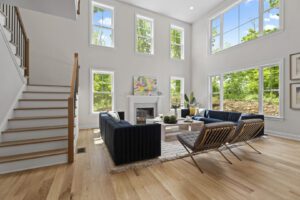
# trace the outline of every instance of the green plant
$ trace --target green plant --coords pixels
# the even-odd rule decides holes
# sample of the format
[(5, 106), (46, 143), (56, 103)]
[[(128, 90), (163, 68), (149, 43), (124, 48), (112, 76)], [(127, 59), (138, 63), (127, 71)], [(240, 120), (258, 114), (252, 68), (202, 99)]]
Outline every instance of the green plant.
[(186, 93), (184, 97), (185, 99), (185, 105), (188, 109), (190, 106), (190, 105), (194, 105), (196, 102), (196, 97), (195, 99), (194, 94), (195, 93), (191, 92), (189, 98)]
[(176, 124), (177, 122), (177, 117), (175, 116), (165, 116), (164, 119), (164, 123), (169, 124)]
[(164, 123), (168, 123), (166, 124), (170, 123), (170, 117), (168, 116), (164, 116)]

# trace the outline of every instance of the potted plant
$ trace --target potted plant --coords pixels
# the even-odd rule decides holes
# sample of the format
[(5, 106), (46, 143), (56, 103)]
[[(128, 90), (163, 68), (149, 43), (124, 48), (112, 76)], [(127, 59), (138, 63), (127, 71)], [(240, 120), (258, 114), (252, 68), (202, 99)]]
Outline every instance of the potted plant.
[(191, 92), (189, 98), (187, 94), (185, 94), (184, 98), (185, 96), (185, 104), (186, 108), (188, 108), (189, 109), (191, 105), (195, 105), (196, 103), (196, 97), (195, 99), (194, 94), (195, 93)]

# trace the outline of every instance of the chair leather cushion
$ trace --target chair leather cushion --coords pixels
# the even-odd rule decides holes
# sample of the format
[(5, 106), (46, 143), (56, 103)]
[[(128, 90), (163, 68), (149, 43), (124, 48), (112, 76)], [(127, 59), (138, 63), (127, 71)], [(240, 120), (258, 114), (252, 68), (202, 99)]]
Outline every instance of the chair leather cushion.
[(178, 141), (188, 147), (189, 149), (194, 150), (194, 146), (195, 142), (199, 135), (199, 132), (192, 132), (190, 133), (177, 135), (177, 139), (180, 140)]

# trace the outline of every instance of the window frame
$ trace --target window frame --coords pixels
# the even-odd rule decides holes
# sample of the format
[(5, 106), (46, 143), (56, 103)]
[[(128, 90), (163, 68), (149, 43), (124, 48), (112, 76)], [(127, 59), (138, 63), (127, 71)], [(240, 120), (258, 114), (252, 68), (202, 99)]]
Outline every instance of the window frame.
[(171, 86), (172, 80), (179, 80), (181, 83), (180, 93), (181, 95), (181, 107), (179, 109), (183, 108), (184, 107), (184, 103), (185, 99), (184, 101), (185, 89), (185, 79), (182, 77), (172, 76), (170, 77), (169, 90), (169, 104), (170, 110), (172, 110), (171, 95), (172, 97), (171, 90)]
[[(154, 30), (155, 26), (154, 19), (140, 14), (135, 14), (135, 52), (138, 54), (143, 55), (147, 55), (149, 56), (154, 55), (154, 39), (155, 41)], [(145, 20), (151, 22), (152, 27), (150, 39), (151, 39), (151, 51), (150, 53), (140, 52), (138, 50), (138, 39), (139, 37), (137, 30), (138, 26), (138, 20), (140, 19)], [(142, 37), (147, 39), (147, 38), (143, 36), (139, 36)]]
[[(89, 45), (92, 47), (98, 47), (111, 48), (115, 48), (115, 8), (112, 6), (100, 3), (95, 0), (91, 0), (93, 1), (90, 1), (90, 19), (89, 28), (90, 26), (89, 35)], [(103, 26), (96, 26), (98, 27), (107, 29), (111, 29), (112, 31), (112, 44), (111, 46), (107, 46), (94, 44), (92, 43), (93, 25), (93, 8), (96, 6), (107, 10), (111, 10), (112, 12), (112, 24), (111, 28)]]
[[(259, 6), (258, 27), (258, 37), (254, 39), (244, 42), (240, 42), (237, 44), (227, 48), (224, 48), (224, 14), (233, 8), (246, 0), (238, 0), (238, 1), (232, 4), (221, 11), (211, 16), (209, 19), (208, 28), (209, 26), (208, 37), (209, 39), (208, 44), (209, 48), (208, 49), (208, 54), (213, 55), (217, 54), (224, 51), (225, 50), (238, 47), (248, 43), (251, 42), (256, 41), (256, 40), (269, 37), (277, 33), (284, 31), (284, 10), (285, 0), (280, 0), (279, 11), (280, 16), (279, 21), (279, 27), (277, 31), (274, 31), (270, 33), (266, 34), (263, 33), (264, 29), (264, 0), (259, 0)], [(220, 17), (220, 50), (215, 52), (213, 52), (212, 45), (212, 39), (214, 38), (212, 35), (212, 24), (213, 20), (218, 19), (216, 18)], [(246, 22), (245, 22), (237, 27), (238, 29), (242, 26), (254, 20), (254, 17), (253, 19)]]
[[(224, 89), (223, 87), (224, 75), (253, 69), (258, 69), (259, 71), (259, 92), (258, 96), (259, 96), (258, 100), (259, 106), (259, 113), (257, 114), (264, 114), (266, 118), (271, 119), (284, 119), (285, 114), (284, 109), (285, 101), (284, 96), (285, 98), (284, 88), (285, 84), (284, 75), (284, 61), (283, 59), (279, 61), (268, 62), (268, 64), (264, 64), (252, 65), (252, 67), (246, 67), (241, 69), (225, 72), (220, 74), (216, 74), (210, 75), (208, 77), (209, 85), (208, 83), (209, 89), (208, 87), (209, 95), (209, 103), (208, 105), (209, 109), (212, 109), (212, 77), (219, 76), (220, 76), (220, 82), (221, 80), (220, 87), (220, 93), (221, 91), (220, 98), (220, 111), (223, 111), (224, 105)], [(264, 101), (264, 78), (263, 69), (276, 65), (279, 66), (279, 115), (277, 116), (273, 116), (265, 115), (264, 113), (264, 109), (263, 105)]]
[[(169, 39), (170, 45), (170, 58), (174, 60), (178, 60), (182, 61), (185, 60), (185, 29), (182, 27), (172, 24), (170, 26), (170, 41)], [(181, 44), (173, 43), (172, 44), (171, 38), (172, 38), (171, 34), (173, 29), (177, 30), (181, 32)], [(172, 58), (172, 45), (179, 46), (180, 46), (181, 50), (181, 58)]]
[[(103, 70), (92, 68), (90, 70), (90, 106), (90, 112), (93, 114), (98, 114), (103, 111), (97, 112), (95, 112), (94, 109), (94, 93), (95, 95), (94, 88), (94, 74), (108, 74), (112, 76), (112, 80), (111, 84), (112, 86), (111, 93), (105, 93), (107, 94), (111, 94), (112, 96), (112, 111), (116, 110), (115, 109), (115, 77), (115, 73), (116, 72), (112, 71)], [(101, 93), (100, 91), (99, 93)], [(105, 94), (104, 92), (103, 94)]]

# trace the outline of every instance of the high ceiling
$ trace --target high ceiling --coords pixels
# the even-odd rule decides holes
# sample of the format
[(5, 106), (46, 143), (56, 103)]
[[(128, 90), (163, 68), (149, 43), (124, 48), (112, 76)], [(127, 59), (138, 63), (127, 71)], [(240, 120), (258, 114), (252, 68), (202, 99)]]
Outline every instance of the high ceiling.
[[(146, 9), (159, 13), (163, 14), (170, 17), (186, 22), (191, 23), (195, 22), (198, 18), (202, 16), (212, 9), (224, 0), (118, 0), (120, 1)], [(193, 11), (191, 7), (195, 8), (193, 9)]]

